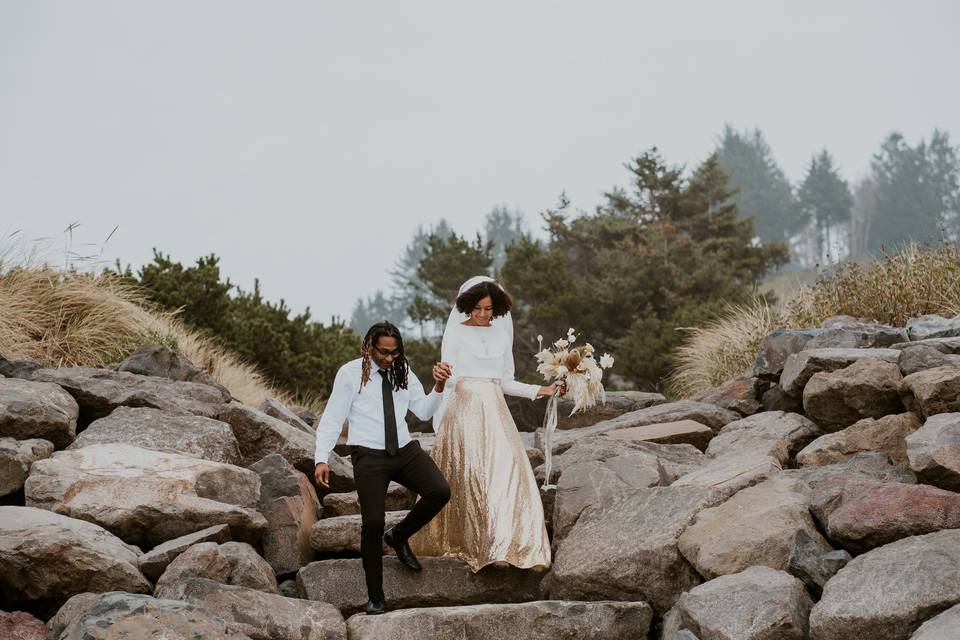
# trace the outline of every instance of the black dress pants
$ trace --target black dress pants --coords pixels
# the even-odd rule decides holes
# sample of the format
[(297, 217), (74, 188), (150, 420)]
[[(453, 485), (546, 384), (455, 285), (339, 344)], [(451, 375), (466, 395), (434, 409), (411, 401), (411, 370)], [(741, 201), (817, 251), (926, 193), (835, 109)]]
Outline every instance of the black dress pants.
[(413, 440), (398, 451), (397, 456), (390, 456), (385, 451), (355, 446), (351, 455), (361, 512), (361, 553), (369, 599), (384, 601), (382, 569), (382, 550), (385, 521), (385, 504), (388, 485), (392, 480), (421, 496), (402, 522), (393, 527), (398, 540), (405, 541), (435, 517), (450, 499), (450, 486), (428, 454), (424, 452), (417, 440)]

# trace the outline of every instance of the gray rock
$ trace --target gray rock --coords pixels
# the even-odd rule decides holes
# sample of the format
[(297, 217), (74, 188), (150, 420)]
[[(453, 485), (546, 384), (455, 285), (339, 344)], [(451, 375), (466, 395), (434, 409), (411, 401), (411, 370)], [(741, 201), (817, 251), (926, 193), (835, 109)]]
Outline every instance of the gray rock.
[(921, 427), (906, 437), (907, 453), (910, 466), (921, 482), (952, 491), (960, 491), (960, 413), (943, 413), (928, 418)]
[(960, 336), (960, 315), (949, 319), (936, 314), (928, 314), (907, 321), (907, 332), (911, 341), (916, 341), (934, 338), (943, 338)]
[(101, 595), (100, 593), (84, 592), (72, 596), (58, 609), (53, 617), (48, 620), (47, 627), (49, 630), (47, 637), (50, 640), (57, 640), (69, 624), (85, 612)]
[(821, 600), (813, 608), (810, 618), (811, 637), (821, 640), (861, 640), (865, 638), (883, 638), (893, 640), (907, 640), (920, 624), (932, 615), (960, 602), (960, 530), (947, 530), (920, 536), (909, 537), (875, 549), (855, 558), (826, 583)]
[(862, 322), (850, 319), (831, 323), (829, 327), (825, 324), (821, 332), (806, 344), (805, 349), (828, 348), (885, 348), (908, 340), (908, 335), (905, 329), (872, 322)]
[(783, 411), (789, 413), (802, 413), (803, 409), (802, 402), (802, 398), (796, 398), (785, 393), (779, 384), (774, 384), (761, 396), (761, 404), (764, 411)]
[(191, 415), (174, 414), (151, 408), (118, 407), (107, 416), (91, 423), (67, 449), (77, 449), (94, 444), (125, 443), (152, 450), (175, 452), (221, 463), (239, 465), (241, 461), (239, 445), (229, 424), (214, 419)]
[(901, 393), (904, 405), (910, 410), (922, 417), (929, 417), (936, 414), (960, 411), (960, 368), (950, 367), (937, 367), (912, 374), (903, 378), (901, 385)]
[[(561, 453), (585, 436), (599, 435), (613, 430), (690, 419), (705, 425), (717, 431), (727, 424), (741, 418), (740, 414), (710, 404), (683, 400), (663, 404), (623, 414), (615, 418), (603, 421), (592, 426), (569, 431), (555, 432), (553, 440), (553, 453)], [(538, 448), (544, 449), (542, 440), (535, 443)]]
[(773, 457), (782, 465), (786, 463), (791, 456), (822, 433), (819, 426), (801, 414), (776, 412), (763, 412), (728, 424), (712, 439), (706, 451), (707, 455), (715, 458), (730, 454), (746, 454), (751, 453)]
[(754, 486), (742, 490), (720, 505), (700, 511), (693, 522), (679, 538), (680, 551), (705, 579), (737, 573), (757, 564), (779, 570), (788, 569), (792, 544), (798, 532), (803, 532), (819, 546), (821, 555), (833, 549), (820, 534), (809, 512), (806, 485), (798, 480), (780, 476), (774, 476)]
[(730, 497), (736, 493), (782, 471), (783, 465), (775, 458), (761, 454), (749, 453), (731, 453), (719, 457), (710, 459), (699, 469), (686, 474), (674, 481), (670, 486), (675, 487), (692, 487), (712, 490), (724, 498)]
[(921, 484), (887, 483), (863, 477), (839, 476), (822, 481), (813, 492), (809, 508), (829, 538), (850, 551), (859, 553), (909, 536), (926, 534), (944, 529), (960, 528), (960, 494)]
[[(330, 472), (330, 491), (338, 493), (344, 493), (356, 491), (356, 485), (352, 465), (350, 458), (341, 456), (331, 451), (328, 461)], [(309, 473), (307, 477), (311, 477)]]
[(827, 552), (823, 552), (822, 537), (818, 535), (816, 539), (804, 529), (800, 529), (796, 533), (791, 543), (787, 567), (787, 571), (802, 581), (813, 596), (819, 599), (825, 583), (851, 560), (852, 556), (846, 550), (832, 550)]
[(900, 385), (902, 378), (899, 367), (895, 364), (872, 358), (861, 358), (849, 366), (834, 371), (814, 373), (803, 389), (803, 404), (805, 414), (827, 431), (836, 431), (846, 427), (863, 418), (878, 418), (903, 411), (900, 395)]
[(147, 376), (152, 376), (165, 378), (176, 381), (183, 381), (200, 383), (220, 387), (214, 380), (195, 365), (183, 355), (161, 345), (147, 343), (142, 345), (131, 355), (117, 365), (116, 370)]
[(249, 640), (247, 636), (230, 630), (223, 620), (203, 608), (178, 601), (157, 599), (144, 595), (114, 592), (99, 595), (90, 602), (87, 608), (65, 627), (58, 640), (134, 640), (144, 638), (161, 638), (165, 640), (195, 640), (199, 638), (206, 640)]
[(167, 587), (191, 578), (205, 578), (222, 584), (237, 585), (273, 594), (279, 594), (279, 586), (270, 566), (249, 544), (231, 541), (220, 544), (213, 542), (205, 542), (192, 545), (175, 558), (167, 567), (156, 583), (157, 594), (162, 587)]
[[(357, 491), (342, 493), (329, 493), (323, 497), (323, 518), (329, 518), (339, 516), (360, 514), (360, 508)], [(412, 509), (417, 496), (401, 485), (391, 482), (388, 486), (385, 507), (385, 511), (399, 511)]]
[(784, 392), (795, 397), (801, 397), (806, 384), (815, 373), (835, 371), (849, 366), (857, 360), (864, 358), (874, 358), (887, 362), (896, 363), (900, 354), (900, 350), (879, 348), (875, 349), (807, 349), (791, 355), (787, 359), (779, 383)]
[[(451, 557), (420, 557), (423, 573), (413, 573), (393, 557), (386, 557), (383, 562), (385, 595), (390, 607), (396, 609), (416, 607), (453, 606), (490, 603), (525, 602), (536, 600), (539, 596), (539, 584), (541, 575), (533, 571), (489, 566), (474, 574), (464, 562)], [(297, 575), (297, 582), (301, 595), (307, 599), (331, 603), (344, 614), (362, 611), (367, 601), (367, 592), (360, 559), (334, 559), (317, 561), (300, 569)]]
[(897, 464), (908, 464), (905, 438), (912, 433), (920, 426), (920, 422), (913, 413), (907, 413), (886, 416), (879, 419), (865, 418), (840, 431), (823, 435), (812, 442), (796, 455), (796, 463), (801, 466), (819, 466), (843, 462), (857, 453), (873, 451), (887, 454)]
[[(592, 436), (579, 440), (562, 454), (553, 457), (550, 483), (555, 484), (562, 475), (565, 469), (574, 464), (591, 461), (602, 461), (615, 457), (635, 457), (635, 464), (649, 466), (655, 458), (662, 467), (667, 477), (664, 484), (668, 484), (678, 477), (700, 467), (704, 459), (703, 454), (691, 445), (668, 445), (636, 441), (626, 441), (600, 436)], [(542, 465), (534, 470), (538, 482), (543, 482), (545, 470)]]
[(634, 442), (647, 442), (663, 444), (689, 444), (700, 450), (705, 450), (715, 434), (712, 429), (692, 420), (681, 420), (672, 422), (619, 429), (605, 433), (603, 437)]
[(695, 587), (682, 595), (664, 619), (662, 638), (668, 638), (682, 628), (688, 629), (700, 637), (717, 640), (804, 640), (808, 637), (808, 616), (813, 604), (802, 583), (794, 577), (782, 571), (758, 566), (749, 568), (739, 573), (720, 577)]
[(33, 372), (43, 366), (33, 361), (24, 360), (8, 359), (0, 355), (0, 377), (15, 378), (26, 380), (30, 380)]
[(801, 480), (813, 489), (821, 482), (833, 476), (851, 474), (860, 475), (883, 481), (913, 484), (917, 482), (917, 478), (909, 468), (901, 465), (895, 465), (887, 454), (871, 452), (856, 453), (844, 462), (820, 466), (814, 466), (784, 470), (784, 475)]
[(606, 393), (606, 402), (576, 414), (570, 415), (574, 407), (574, 400), (565, 398), (560, 400), (558, 404), (558, 420), (557, 429), (562, 430), (577, 429), (586, 426), (590, 426), (602, 421), (617, 417), (625, 413), (646, 408), (664, 403), (666, 399), (662, 394), (636, 391), (612, 391)]
[(230, 541), (230, 530), (228, 525), (216, 525), (163, 543), (139, 557), (139, 569), (149, 578), (155, 581), (161, 576), (171, 562), (188, 548), (198, 543), (209, 542), (220, 544)]
[(15, 607), (28, 607), (32, 610), (52, 612), (72, 595), (85, 591), (108, 591), (115, 590), (144, 593), (150, 591), (151, 585), (137, 567), (140, 550), (124, 542), (99, 526), (43, 510), (28, 507), (0, 506), (0, 592), (7, 603)]
[(907, 349), (916, 346), (926, 346), (931, 347), (945, 354), (960, 354), (960, 337), (945, 337), (941, 338), (932, 338), (914, 341), (899, 343), (892, 345), (891, 348), (900, 349)]
[(221, 408), (219, 419), (230, 424), (238, 440), (245, 466), (250, 465), (273, 453), (279, 453), (298, 470), (312, 477), (314, 469), (315, 440), (313, 435), (234, 400)]
[(626, 638), (646, 638), (653, 613), (648, 605), (641, 602), (587, 602), (537, 601), (520, 604), (485, 604), (470, 606), (427, 608), (393, 611), (381, 616), (355, 615), (348, 620), (349, 637), (356, 640), (406, 640), (412, 638), (430, 638), (434, 640), (497, 640), (522, 637), (526, 640), (556, 640), (586, 637), (585, 632), (594, 640), (622, 640)]
[(280, 420), (305, 432), (311, 434), (315, 433), (314, 428), (306, 423), (300, 416), (285, 405), (274, 398), (265, 398), (259, 407), (259, 410), (267, 415)]
[(761, 409), (760, 396), (758, 391), (760, 387), (760, 381), (757, 377), (741, 376), (726, 381), (719, 386), (698, 394), (690, 399), (716, 405), (722, 408), (734, 411), (744, 416), (752, 415)]
[(756, 360), (748, 375), (768, 380), (775, 380), (781, 376), (787, 357), (804, 349), (809, 341), (821, 333), (823, 329), (782, 329), (775, 331), (763, 339), (759, 348)]
[(56, 384), (32, 382), (13, 378), (1, 378), (0, 383), (0, 437), (10, 437), (18, 440), (41, 439), (51, 441), (58, 449), (67, 446), (75, 438), (79, 407), (72, 397)]
[(264, 557), (278, 575), (294, 572), (314, 559), (314, 554), (310, 544), (310, 529), (319, 519), (322, 509), (314, 487), (304, 474), (296, 470), (280, 454), (271, 454), (249, 467), (261, 477), (259, 510), (268, 522), (261, 541)]
[(25, 485), (26, 504), (96, 523), (131, 543), (152, 546), (216, 524), (229, 524), (237, 538), (256, 541), (267, 522), (256, 509), (259, 498), (259, 478), (254, 472), (237, 467), (172, 453), (158, 452), (124, 444), (90, 445), (81, 449), (58, 452), (51, 458), (34, 463)]
[(5, 496), (22, 489), (32, 464), (38, 460), (46, 458), (52, 455), (55, 447), (48, 440), (34, 439), (19, 441), (12, 438), (0, 437), (0, 496)]
[(921, 371), (937, 367), (946, 366), (960, 368), (960, 355), (946, 354), (931, 346), (918, 344), (908, 346), (902, 350), (898, 363), (901, 373), (905, 376)]
[(231, 630), (244, 634), (253, 640), (347, 640), (345, 621), (339, 611), (330, 604), (298, 599), (260, 591), (240, 586), (229, 586), (205, 578), (191, 578), (180, 582), (161, 586), (157, 590), (156, 597), (189, 603), (212, 613), (224, 621)]
[[(309, 534), (308, 541), (314, 551), (324, 554), (333, 554), (347, 552), (360, 553), (361, 516), (357, 514), (320, 519), (313, 524)], [(387, 511), (385, 515), (385, 530), (401, 522), (406, 515), (408, 511)], [(383, 545), (385, 554), (393, 552), (392, 548)]]
[(138, 375), (133, 373), (84, 367), (72, 367), (56, 369), (39, 369), (33, 373), (31, 380), (58, 384), (73, 397), (89, 420), (106, 416), (118, 406), (150, 407), (176, 413), (188, 413), (205, 417), (216, 417), (220, 405), (230, 400), (229, 394), (220, 388), (200, 383), (173, 381), (166, 378)]
[(960, 629), (960, 605), (956, 605), (924, 622), (910, 638), (910, 640), (956, 640), (957, 636), (957, 630)]
[(647, 601), (661, 614), (669, 609), (680, 594), (701, 582), (699, 576), (682, 556), (678, 548), (678, 538), (700, 510), (717, 504), (723, 498), (714, 491), (698, 488), (659, 487), (634, 491), (618, 499), (607, 501), (585, 510), (558, 548), (552, 568), (545, 579), (543, 586), (550, 599), (591, 600), (602, 599)]

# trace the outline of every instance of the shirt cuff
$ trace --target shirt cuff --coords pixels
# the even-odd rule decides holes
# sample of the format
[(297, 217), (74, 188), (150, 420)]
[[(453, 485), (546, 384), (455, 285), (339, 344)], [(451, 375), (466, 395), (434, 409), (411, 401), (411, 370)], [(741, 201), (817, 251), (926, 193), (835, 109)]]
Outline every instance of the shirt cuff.
[(316, 454), (315, 459), (315, 464), (326, 463), (328, 462), (330, 453), (326, 452), (328, 453)]

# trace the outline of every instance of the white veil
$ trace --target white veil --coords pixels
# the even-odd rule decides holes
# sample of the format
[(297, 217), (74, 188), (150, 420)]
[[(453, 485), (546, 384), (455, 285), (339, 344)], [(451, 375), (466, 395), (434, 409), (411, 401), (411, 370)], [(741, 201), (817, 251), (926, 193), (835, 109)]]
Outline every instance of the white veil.
[[(445, 327), (441, 343), (441, 360), (448, 334), (452, 340), (452, 332), (457, 330), (460, 324), (469, 319), (469, 315), (461, 312), (457, 308), (455, 301)], [(507, 312), (504, 316), (494, 319), (491, 324), (505, 329), (509, 338), (509, 343), (513, 345), (514, 330), (511, 313)], [(461, 285), (456, 296), (458, 297), (471, 288), (483, 282), (492, 282), (500, 286), (495, 279), (485, 275), (478, 275), (470, 278)], [(438, 433), (439, 429), (449, 396), (449, 384), (443, 393), (443, 397), (439, 406), (433, 417), (433, 424), (434, 432)], [(453, 378), (457, 376), (456, 370), (453, 371)]]

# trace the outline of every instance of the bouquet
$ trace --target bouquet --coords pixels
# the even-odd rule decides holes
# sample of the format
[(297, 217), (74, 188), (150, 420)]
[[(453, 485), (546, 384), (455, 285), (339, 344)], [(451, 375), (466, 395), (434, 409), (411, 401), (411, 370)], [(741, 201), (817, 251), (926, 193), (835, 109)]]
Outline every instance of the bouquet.
[(558, 391), (549, 399), (544, 421), (545, 438), (544, 465), (545, 471), (544, 488), (549, 487), (552, 463), (552, 435), (557, 425), (557, 404), (560, 395), (569, 395), (575, 403), (570, 415), (605, 402), (605, 391), (602, 383), (603, 371), (613, 366), (614, 358), (606, 352), (598, 361), (594, 359), (594, 349), (588, 342), (581, 347), (572, 347), (577, 339), (574, 328), (570, 328), (566, 337), (555, 341), (550, 348), (543, 348), (543, 336), (537, 335), (540, 350), (535, 356), (538, 362), (537, 370), (548, 383), (558, 383)]

